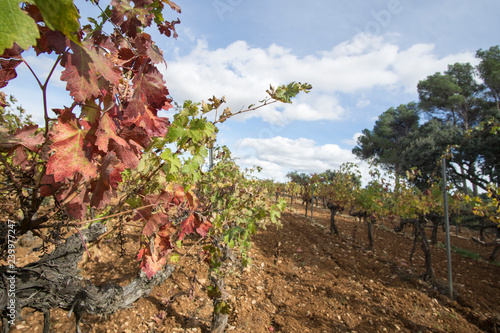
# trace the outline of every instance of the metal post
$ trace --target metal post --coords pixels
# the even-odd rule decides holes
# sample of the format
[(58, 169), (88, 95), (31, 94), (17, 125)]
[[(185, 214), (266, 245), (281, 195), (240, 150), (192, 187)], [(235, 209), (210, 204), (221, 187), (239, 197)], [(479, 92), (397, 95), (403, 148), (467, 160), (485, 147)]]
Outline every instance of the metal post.
[(448, 271), (449, 298), (453, 299), (453, 293), (452, 270), (451, 255), (450, 232), (449, 220), (448, 207), (447, 187), (446, 170), (446, 160), (444, 156), (442, 159), (443, 189), (444, 211), (446, 238), (447, 261)]
[(209, 171), (211, 171), (213, 167), (213, 148), (209, 148)]
[(313, 213), (314, 197), (314, 185), (311, 185), (311, 223), (313, 220)]

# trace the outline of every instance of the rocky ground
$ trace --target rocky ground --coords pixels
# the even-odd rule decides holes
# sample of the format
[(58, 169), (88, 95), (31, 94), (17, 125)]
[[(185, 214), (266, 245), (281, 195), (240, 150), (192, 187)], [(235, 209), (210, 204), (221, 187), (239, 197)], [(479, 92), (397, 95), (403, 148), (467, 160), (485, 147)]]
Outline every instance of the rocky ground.
[[(466, 230), (452, 236), (452, 244), (459, 249), (465, 249), (479, 254), (480, 259), (467, 258), (455, 252), (452, 256), (454, 285), (459, 297), (451, 301), (446, 294), (446, 254), (442, 243), (432, 246), (433, 266), (437, 276), (436, 283), (431, 284), (418, 279), (424, 271), (423, 253), (418, 246), (411, 266), (408, 259), (413, 242), (409, 230), (405, 234), (395, 233), (390, 225), (374, 227), (374, 250), (368, 250), (365, 225), (348, 217), (338, 217), (339, 236), (329, 235), (329, 210), (314, 208), (314, 222), (304, 216), (304, 206), (295, 205), (282, 216), (283, 229), (260, 230), (254, 239), (254, 245), (250, 252), (254, 261), (252, 266), (241, 270), (237, 265), (231, 267), (226, 280), (229, 297), (233, 312), (229, 320), (227, 332), (484, 332), (498, 332), (500, 328), (500, 264), (486, 261), (491, 251), (472, 242), (473, 232)], [(82, 332), (208, 332), (213, 308), (206, 294), (207, 270), (196, 253), (186, 252), (172, 278), (154, 290), (149, 296), (138, 301), (131, 307), (107, 317), (84, 316)], [(90, 249), (91, 259), (85, 258), (81, 264), (83, 275), (95, 284), (115, 283), (126, 284), (136, 275), (139, 266), (135, 258), (138, 249), (140, 225), (126, 225), (125, 256), (119, 256), (120, 242), (115, 238), (111, 238)], [(11, 332), (42, 332), (42, 315), (24, 308), (21, 319)], [(53, 310), (51, 314), (51, 332), (70, 332), (75, 330), (74, 317), (68, 317), (67, 311)], [(29, 253), (29, 247), (18, 246), (18, 256), (24, 263), (36, 260), (38, 253)]]

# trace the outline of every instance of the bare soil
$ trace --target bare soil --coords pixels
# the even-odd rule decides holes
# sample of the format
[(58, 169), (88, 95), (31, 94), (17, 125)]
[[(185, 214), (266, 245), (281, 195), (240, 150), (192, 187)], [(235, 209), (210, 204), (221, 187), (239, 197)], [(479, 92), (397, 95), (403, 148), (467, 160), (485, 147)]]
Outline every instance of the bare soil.
[[(452, 253), (454, 287), (459, 296), (454, 300), (448, 299), (446, 253), (443, 244), (432, 245), (432, 259), (437, 281), (433, 283), (423, 282), (418, 276), (424, 273), (423, 253), (418, 245), (412, 265), (408, 260), (413, 241), (409, 230), (406, 234), (394, 233), (392, 225), (374, 227), (374, 250), (367, 250), (367, 232), (364, 224), (345, 216), (337, 216), (337, 223), (341, 236), (329, 235), (330, 211), (314, 207), (314, 220), (304, 217), (304, 206), (295, 205), (282, 216), (283, 229), (259, 230), (250, 253), (254, 261), (252, 266), (242, 269), (236, 264), (230, 267), (226, 280), (228, 295), (233, 311), (227, 328), (229, 332), (498, 332), (500, 328), (500, 264), (486, 261), (492, 250), (471, 242), (471, 236), (478, 236), (474, 231), (464, 230), (451, 238), (453, 246), (480, 254), (480, 259), (465, 258), (456, 252)], [(139, 300), (131, 308), (122, 310), (106, 318), (97, 316), (83, 316), (82, 332), (208, 332), (213, 309), (211, 300), (206, 296), (207, 271), (198, 254), (189, 252), (196, 239), (185, 245), (180, 263), (170, 280), (153, 290), (150, 296)], [(140, 266), (135, 259), (139, 244), (140, 225), (125, 225), (125, 243), (121, 245), (116, 235), (89, 249), (91, 259), (85, 256), (80, 264), (84, 277), (96, 284), (117, 283), (123, 286), (136, 276)], [(42, 332), (43, 315), (24, 308), (21, 318), (11, 332)], [(51, 311), (51, 332), (71, 332), (75, 330), (74, 315), (59, 309)], [(38, 253), (30, 252), (29, 247), (17, 246), (19, 266), (37, 259)], [(124, 255), (118, 254), (122, 245), (125, 251)], [(444, 242), (444, 235), (440, 234), (440, 241)]]

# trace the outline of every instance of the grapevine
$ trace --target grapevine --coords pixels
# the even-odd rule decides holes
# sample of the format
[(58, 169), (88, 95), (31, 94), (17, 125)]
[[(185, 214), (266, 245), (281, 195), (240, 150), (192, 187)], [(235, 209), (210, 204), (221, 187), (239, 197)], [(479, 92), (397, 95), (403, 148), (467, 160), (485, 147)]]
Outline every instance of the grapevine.
[[(9, 106), (5, 95), (1, 94), (0, 160), (1, 202), (3, 218), (15, 221), (18, 237), (30, 230), (46, 242), (60, 241), (51, 236), (62, 227), (89, 228), (97, 224), (101, 225), (113, 220), (141, 222), (143, 226), (138, 257), (141, 270), (137, 282), (145, 286), (151, 281), (158, 284), (172, 272), (169, 257), (188, 234), (211, 239), (211, 244), (239, 248), (243, 263), (249, 263), (246, 251), (250, 245), (250, 236), (267, 218), (276, 225), (283, 207), (282, 200), (270, 207), (251, 192), (241, 193), (239, 204), (228, 200), (227, 187), (216, 187), (227, 197), (216, 207), (212, 205), (206, 188), (216, 173), (203, 173), (201, 169), (208, 150), (215, 145), (217, 125), (233, 116), (278, 102), (288, 103), (300, 92), (308, 92), (312, 86), (295, 82), (267, 89), (268, 96), (259, 103), (234, 113), (228, 107), (217, 113), (226, 98), (214, 98), (198, 103), (187, 101), (177, 108), (173, 120), (160, 116), (160, 111), (175, 108), (158, 65), (165, 62), (161, 51), (145, 30), (154, 27), (166, 37), (177, 37), (175, 26), (180, 20), (164, 20), (164, 10), (167, 6), (180, 15), (181, 8), (172, 1), (113, 1), (105, 7), (92, 0), (102, 13), (82, 27), (79, 22), (79, 11), (72, 1), (57, 0), (53, 7), (42, 1), (23, 3), (20, 8), (15, 0), (7, 0), (13, 3), (8, 12), (0, 12), (0, 19), (5, 23), (15, 16), (21, 25), (19, 30), (0, 37), (0, 87), (4, 87), (17, 75), (16, 68), (22, 64), (28, 67), (40, 87), (44, 116), (44, 127), (34, 124), (20, 112), (16, 119), (13, 112), (4, 112)], [(59, 64), (63, 67), (61, 77), (74, 103), (53, 110), (55, 117), (47, 109), (48, 84)], [(38, 54), (54, 54), (53, 68), (46, 78), (39, 78), (23, 55), (30, 46)], [(101, 228), (91, 238), (96, 241), (110, 233), (121, 234), (121, 222), (106, 231)], [(236, 187), (247, 184), (243, 175), (235, 171), (233, 181)], [(235, 205), (240, 205), (241, 216), (224, 216)], [(57, 301), (40, 308), (46, 316), (46, 331), (50, 307), (57, 307)], [(2, 237), (1, 252), (6, 254), (6, 237)], [(211, 110), (217, 116), (212, 122), (206, 118)], [(81, 313), (75, 309), (78, 324)], [(220, 260), (213, 256), (207, 262)], [(220, 167), (230, 162), (224, 159)]]

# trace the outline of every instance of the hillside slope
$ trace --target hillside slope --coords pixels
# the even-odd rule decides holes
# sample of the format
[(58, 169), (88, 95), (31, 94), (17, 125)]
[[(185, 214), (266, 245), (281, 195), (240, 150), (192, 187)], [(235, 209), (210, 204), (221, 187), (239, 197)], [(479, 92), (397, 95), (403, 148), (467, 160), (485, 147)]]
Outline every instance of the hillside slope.
[[(473, 260), (453, 254), (454, 283), (459, 295), (458, 300), (450, 301), (446, 295), (446, 256), (442, 246), (432, 246), (433, 264), (438, 282), (432, 285), (417, 278), (424, 272), (422, 251), (418, 247), (412, 265), (407, 262), (413, 240), (409, 235), (396, 234), (389, 228), (376, 227), (374, 233), (375, 248), (367, 251), (366, 229), (362, 224), (346, 217), (337, 219), (340, 236), (328, 235), (329, 211), (316, 208), (314, 222), (303, 216), (303, 206), (296, 205), (282, 216), (283, 228), (262, 230), (255, 237), (251, 253), (255, 264), (241, 271), (235, 264), (226, 281), (230, 301), (234, 311), (229, 321), (228, 332), (484, 332), (496, 332), (500, 327), (500, 267), (485, 260)], [(187, 254), (173, 278), (154, 290), (150, 296), (136, 302), (133, 308), (120, 311), (106, 318), (84, 316), (83, 332), (208, 332), (212, 307), (204, 289), (206, 282), (206, 269), (196, 254)], [(90, 250), (95, 259), (84, 264), (86, 277), (96, 283), (110, 282), (125, 284), (133, 277), (139, 266), (134, 259), (138, 244), (137, 228), (129, 225), (124, 228), (127, 234), (126, 254), (122, 258), (117, 255), (119, 244), (116, 239), (111, 239)], [(25, 317), (12, 332), (41, 332), (42, 316), (23, 310)], [(62, 310), (53, 310), (51, 319), (53, 332), (68, 332), (74, 330), (74, 322)], [(458, 237), (451, 237), (455, 246), (477, 252), (487, 259), (489, 251), (473, 243), (465, 232)]]

